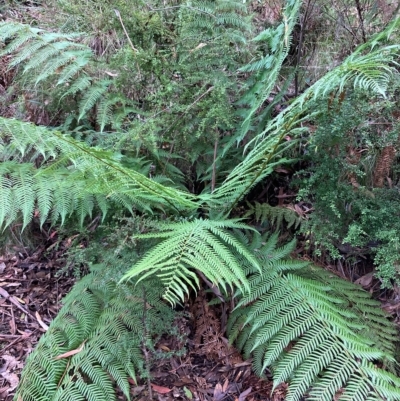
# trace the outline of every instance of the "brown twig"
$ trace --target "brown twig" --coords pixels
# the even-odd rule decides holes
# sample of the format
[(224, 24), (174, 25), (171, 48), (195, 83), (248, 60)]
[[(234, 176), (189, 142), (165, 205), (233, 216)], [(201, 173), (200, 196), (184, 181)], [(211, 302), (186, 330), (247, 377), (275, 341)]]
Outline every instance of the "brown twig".
[(30, 312), (20, 305), (20, 304), (14, 297), (10, 295), (7, 291), (0, 287), (0, 296), (1, 296), (12, 303), (19, 309), (27, 315), (28, 315), (35, 320), (37, 320)]
[(222, 303), (225, 303), (225, 299), (222, 294), (218, 287), (208, 280), (204, 274), (199, 270), (196, 270), (197, 273), (201, 278), (204, 281), (214, 294), (216, 296), (220, 299)]
[(145, 288), (143, 285), (143, 316), (142, 314), (143, 330), (142, 351), (145, 357), (146, 368), (147, 372), (147, 383), (149, 395), (149, 399), (153, 400), (153, 395), (149, 371), (150, 373), (150, 360), (148, 351), (146, 345), (146, 341), (148, 333), (147, 332), (147, 316), (146, 303), (147, 305)]
[(355, 0), (358, 16), (359, 18), (362, 35), (363, 42), (366, 43), (366, 37), (364, 25), (364, 21), (362, 13), (362, 8), (359, 0)]
[(32, 333), (27, 333), (19, 336), (9, 344), (5, 347), (0, 350), (0, 354), (3, 354), (4, 352), (5, 351), (16, 343), (20, 341), (24, 340), (32, 335)]
[(211, 189), (211, 193), (213, 193), (215, 189), (216, 181), (216, 163), (218, 144), (218, 137), (215, 141), (214, 148), (213, 161), (212, 176)]
[(5, 340), (9, 339), (13, 339), (21, 337), (21, 335), (14, 335), (0, 334), (0, 339), (5, 339)]
[(114, 9), (114, 11), (117, 16), (118, 17), (125, 34), (126, 37), (131, 47), (134, 52), (138, 52), (139, 50), (135, 48), (135, 47), (132, 42), (124, 25), (122, 20), (120, 12), (116, 9)]

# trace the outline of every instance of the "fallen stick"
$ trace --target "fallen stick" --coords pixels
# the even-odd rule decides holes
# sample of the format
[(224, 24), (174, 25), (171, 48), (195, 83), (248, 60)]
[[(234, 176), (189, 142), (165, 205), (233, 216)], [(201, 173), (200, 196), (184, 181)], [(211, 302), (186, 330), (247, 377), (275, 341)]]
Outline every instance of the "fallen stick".
[(0, 355), (4, 353), (5, 351), (16, 343), (22, 340), (24, 340), (32, 335), (32, 333), (26, 333), (21, 335), (5, 347), (0, 350)]
[(14, 297), (10, 295), (7, 291), (0, 287), (0, 296), (1, 296), (12, 303), (19, 309), (25, 313), (27, 315), (28, 315), (35, 320), (37, 320), (35, 316), (33, 315), (27, 310), (22, 306), (20, 304)]

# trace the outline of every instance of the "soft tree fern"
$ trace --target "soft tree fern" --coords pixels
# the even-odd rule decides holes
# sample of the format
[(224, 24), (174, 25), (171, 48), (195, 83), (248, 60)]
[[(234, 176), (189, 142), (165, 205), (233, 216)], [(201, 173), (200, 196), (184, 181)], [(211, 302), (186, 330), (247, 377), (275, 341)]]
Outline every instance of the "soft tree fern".
[[(396, 332), (376, 302), (372, 301), (367, 293), (354, 286), (302, 261), (289, 259), (294, 243), (277, 249), (277, 236), (245, 235), (250, 229), (242, 222), (227, 217), (236, 204), (258, 183), (272, 172), (275, 166), (288, 161), (287, 152), (305, 131), (301, 123), (324, 111), (323, 107), (312, 109), (310, 99), (322, 99), (351, 85), (384, 95), (386, 86), (396, 74), (396, 61), (400, 46), (387, 44), (389, 37), (400, 25), (397, 19), (388, 28), (359, 49), (300, 96), (281, 114), (267, 123), (263, 130), (247, 145), (245, 158), (228, 175), (224, 183), (211, 194), (207, 193), (197, 199), (189, 193), (175, 189), (172, 182), (159, 182), (142, 171), (124, 166), (120, 154), (89, 146), (67, 134), (15, 120), (0, 117), (0, 225), (4, 228), (21, 219), (24, 227), (36, 216), (42, 225), (47, 221), (64, 223), (72, 214), (77, 214), (81, 223), (96, 209), (104, 213), (117, 202), (129, 211), (163, 212), (158, 230), (131, 235), (147, 244), (145, 255), (117, 277), (88, 275), (65, 300), (66, 305), (28, 362), (15, 400), (86, 400), (115, 399), (114, 381), (129, 399), (128, 378), (141, 369), (140, 335), (146, 320), (161, 330), (158, 324), (166, 307), (162, 297), (172, 304), (181, 302), (199, 287), (198, 271), (226, 294), (236, 290), (238, 305), (230, 318), (229, 331), (231, 339), (246, 356), (253, 357), (255, 371), (262, 376), (268, 367), (274, 374), (274, 384), (289, 381), (288, 400), (300, 400), (304, 395), (313, 400), (330, 400), (338, 396), (343, 400), (400, 400), (400, 380), (388, 370), (395, 364), (393, 344)], [(60, 54), (61, 82), (89, 89), (81, 98), (80, 119), (108, 89), (108, 82), (92, 82), (85, 69), (88, 54), (84, 48), (71, 43), (71, 39), (20, 26), (10, 29), (6, 36), (10, 43), (3, 51), (14, 55), (15, 65), (23, 65), (27, 72), (51, 62), (37, 79), (41, 82), (58, 72), (54, 66)], [(269, 41), (270, 55), (245, 69), (249, 71), (260, 69), (254, 77), (255, 98), (250, 103), (250, 112), (233, 140), (240, 142), (272, 88), (289, 47), (291, 35), (301, 4), (300, 0), (287, 0), (282, 22), (275, 31), (264, 32), (258, 39)], [(100, 131), (107, 124), (111, 108), (105, 103), (100, 108)], [(30, 60), (27, 55), (34, 47), (40, 54)], [(147, 319), (138, 319), (142, 310), (150, 312)], [(67, 362), (65, 353), (77, 351)], [(226, 15), (220, 21), (235, 20)], [(212, 218), (218, 212), (218, 219)]]

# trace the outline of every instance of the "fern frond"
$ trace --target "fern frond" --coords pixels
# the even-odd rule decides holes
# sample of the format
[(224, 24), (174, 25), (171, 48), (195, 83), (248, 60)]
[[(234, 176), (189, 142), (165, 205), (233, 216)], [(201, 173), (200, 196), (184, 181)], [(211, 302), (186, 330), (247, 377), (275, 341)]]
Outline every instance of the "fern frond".
[(60, 101), (61, 100), (65, 97), (70, 96), (72, 96), (79, 92), (82, 92), (88, 89), (92, 83), (92, 78), (87, 75), (83, 72), (81, 75), (77, 77), (77, 78), (64, 93), (61, 97)]
[(102, 80), (88, 88), (81, 100), (79, 105), (79, 109), (80, 113), (78, 119), (79, 120), (84, 117), (89, 110), (98, 102), (102, 95), (106, 93), (111, 82), (112, 81), (106, 80)]
[(293, 227), (296, 229), (301, 225), (301, 219), (295, 211), (285, 207), (272, 206), (267, 203), (262, 204), (255, 202), (254, 206), (247, 202), (248, 209), (244, 217), (254, 216), (256, 221), (263, 223), (269, 221), (271, 225), (276, 227), (278, 230), (282, 227), (282, 223), (285, 222), (288, 228)]
[[(172, 323), (173, 311), (160, 301), (162, 287), (159, 281), (154, 280), (140, 283), (146, 298), (134, 295), (134, 286), (130, 284), (116, 285), (117, 278), (109, 273), (109, 266), (96, 273), (91, 273), (78, 283), (63, 301), (64, 305), (46, 333), (42, 336), (36, 349), (28, 358), (15, 398), (27, 401), (61, 400), (106, 401), (117, 400), (114, 381), (129, 401), (130, 397), (129, 377), (135, 379), (137, 372), (142, 373), (144, 361), (141, 350), (145, 331), (150, 336), (158, 334), (161, 327), (168, 328)], [(146, 329), (142, 318), (144, 309), (148, 309)], [(80, 351), (66, 358), (59, 356), (73, 350)]]
[(239, 102), (250, 106), (247, 115), (238, 131), (225, 149), (225, 154), (235, 141), (237, 145), (252, 128), (253, 121), (257, 112), (269, 97), (271, 92), (276, 84), (278, 76), (284, 61), (287, 56), (290, 49), (291, 37), (294, 28), (296, 24), (300, 7), (302, 3), (300, 0), (287, 1), (282, 11), (282, 21), (276, 28), (268, 28), (256, 36), (253, 40), (267, 46), (269, 53), (257, 60), (241, 68), (241, 71), (248, 72), (252, 72), (256, 75), (250, 81), (248, 90)]
[[(70, 137), (45, 128), (14, 120), (0, 118), (0, 141), (3, 145), (2, 163), (0, 173), (2, 188), (2, 195), (4, 203), (0, 204), (0, 224), (6, 227), (22, 213), (24, 227), (32, 218), (36, 206), (40, 214), (42, 224), (50, 215), (53, 222), (60, 218), (62, 222), (74, 212), (78, 212), (81, 221), (92, 212), (95, 201), (100, 201), (103, 212), (107, 209), (106, 199), (120, 203), (130, 211), (134, 205), (149, 210), (150, 206), (193, 209), (197, 207), (190, 194), (167, 187), (132, 169), (125, 168), (119, 161), (116, 154), (91, 147)], [(38, 154), (42, 156), (43, 166), (36, 170), (31, 164), (22, 162), (35, 158)]]
[(124, 275), (123, 280), (138, 276), (140, 276), (139, 281), (154, 274), (160, 278), (166, 287), (164, 298), (173, 304), (184, 299), (190, 289), (198, 287), (198, 281), (195, 271), (199, 269), (210, 281), (226, 290), (228, 286), (235, 286), (244, 290), (249, 286), (241, 266), (236, 259), (235, 254), (241, 255), (248, 263), (257, 269), (258, 265), (256, 258), (226, 229), (244, 229), (248, 227), (236, 220), (213, 221), (197, 219), (191, 222), (173, 223), (160, 225), (160, 232), (139, 235), (135, 238), (145, 239), (157, 238), (165, 239), (150, 251)]
[[(11, 67), (18, 66), (24, 63), (23, 73), (32, 73), (37, 74), (36, 79), (36, 84), (58, 73), (62, 68), (69, 68), (69, 78), (71, 78), (86, 66), (92, 56), (91, 48), (75, 42), (72, 40), (78, 38), (82, 35), (76, 34), (64, 34), (49, 32), (26, 25), (8, 21), (0, 23), (0, 40), (9, 42), (1, 52), (0, 56), (7, 54), (17, 53), (9, 65)], [(60, 80), (60, 84), (66, 82), (66, 75)], [(73, 75), (71, 71), (75, 71)]]
[(338, 278), (318, 267), (287, 259), (287, 253), (282, 252), (280, 257), (268, 257), (276, 243), (276, 235), (264, 249), (258, 247), (255, 252), (262, 266), (262, 272), (252, 271), (249, 276), (250, 293), (243, 295), (237, 307), (229, 319), (228, 328), (231, 341), (235, 341), (238, 348), (244, 351), (246, 356), (254, 355), (253, 365), (256, 372), (261, 375), (267, 367), (271, 367), (274, 375), (274, 387), (289, 380), (289, 389), (286, 399), (290, 401), (300, 400), (305, 394), (309, 394), (310, 399), (331, 401), (339, 389), (344, 390), (338, 400), (353, 400), (370, 399), (359, 397), (366, 394), (372, 399), (383, 400), (400, 400), (400, 390), (396, 386), (399, 379), (383, 369), (371, 368), (373, 362), (382, 361), (387, 365), (394, 361), (396, 330), (382, 310), (378, 302), (372, 300), (365, 291), (354, 285)]
[[(268, 123), (263, 132), (257, 135), (247, 146), (249, 152), (243, 161), (233, 169), (221, 186), (214, 191), (213, 198), (216, 206), (225, 206), (230, 204), (229, 210), (253, 187), (272, 172), (278, 156), (281, 164), (288, 162), (282, 155), (295, 143), (295, 139), (306, 133), (306, 129), (299, 127), (304, 120), (311, 120), (317, 115), (323, 113), (325, 109), (312, 110), (308, 108), (311, 102), (306, 102), (310, 99), (320, 99), (328, 94), (339, 90), (352, 83), (357, 88), (364, 90), (371, 90), (380, 95), (384, 94), (388, 82), (398, 75), (397, 68), (397, 58), (400, 51), (400, 45), (389, 45), (385, 42), (387, 30), (397, 29), (400, 24), (400, 18), (397, 18), (388, 28), (352, 54), (339, 66), (328, 73), (309, 88), (286, 109), (275, 118)], [(285, 140), (288, 134), (291, 139), (288, 144)]]

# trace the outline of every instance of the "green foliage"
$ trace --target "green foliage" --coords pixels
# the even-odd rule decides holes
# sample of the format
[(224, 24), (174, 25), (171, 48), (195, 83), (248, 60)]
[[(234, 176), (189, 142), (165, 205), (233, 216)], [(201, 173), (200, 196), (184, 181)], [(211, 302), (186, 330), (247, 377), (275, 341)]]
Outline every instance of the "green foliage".
[[(276, 249), (277, 235), (273, 235), (254, 250), (262, 266), (259, 272), (248, 265), (247, 270), (250, 286), (250, 294), (240, 294), (240, 300), (229, 320), (228, 329), (231, 339), (247, 358), (254, 355), (253, 365), (256, 372), (261, 376), (267, 367), (271, 367), (274, 375), (274, 387), (289, 380), (288, 400), (300, 400), (305, 393), (310, 400), (332, 400), (337, 392), (341, 390), (340, 400), (400, 400), (399, 379), (373, 365), (379, 360), (386, 364), (394, 361), (394, 342), (397, 336), (397, 331), (380, 308), (378, 302), (374, 301), (360, 288), (308, 263), (287, 259), (295, 243)], [(249, 246), (254, 248), (254, 243)]]
[[(157, 279), (142, 282), (133, 292), (133, 284), (118, 285), (118, 267), (114, 265), (100, 265), (96, 270), (79, 281), (64, 300), (63, 307), (27, 361), (15, 399), (22, 399), (28, 401), (70, 400), (105, 401), (117, 400), (115, 389), (115, 383), (129, 401), (130, 389), (129, 378), (136, 380), (136, 373), (143, 374), (145, 361), (142, 352), (143, 348), (154, 335), (159, 335), (172, 324), (174, 312), (160, 301), (160, 297), (163, 287)], [(63, 355), (68, 352), (72, 354)]]
[(285, 223), (288, 229), (292, 227), (296, 229), (300, 226), (302, 220), (297, 213), (293, 210), (285, 207), (273, 206), (266, 203), (261, 204), (257, 202), (255, 202), (254, 206), (247, 202), (248, 209), (245, 214), (245, 217), (254, 216), (254, 219), (262, 224), (267, 222), (278, 230), (282, 228), (283, 223)]
[(255, 127), (251, 125), (257, 122), (258, 126), (255, 133), (258, 134), (263, 130), (266, 123), (266, 117), (269, 116), (268, 107), (257, 115), (257, 113), (267, 100), (275, 86), (280, 72), (285, 59), (288, 55), (291, 45), (293, 29), (297, 23), (301, 2), (296, 0), (288, 0), (282, 11), (282, 22), (275, 27), (270, 27), (264, 30), (256, 36), (253, 40), (262, 47), (264, 55), (256, 61), (252, 62), (241, 68), (241, 72), (253, 72), (248, 83), (248, 89), (244, 95), (240, 100), (239, 104), (248, 105), (251, 109), (246, 111), (246, 117), (235, 138), (236, 142), (239, 143), (251, 129), (253, 131)]
[(7, 43), (1, 52), (0, 56), (13, 55), (12, 61), (8, 65), (9, 70), (16, 67), (20, 70), (19, 77), (20, 84), (28, 92), (34, 94), (42, 93), (46, 98), (36, 96), (35, 100), (50, 103), (48, 97), (51, 93), (51, 103), (59, 109), (61, 103), (66, 112), (70, 113), (76, 107), (76, 118), (78, 122), (87, 117), (97, 104), (98, 106), (96, 120), (102, 132), (106, 125), (115, 124), (111, 111), (117, 112), (125, 109), (126, 105), (132, 103), (121, 94), (117, 98), (111, 90), (113, 81), (107, 72), (101, 71), (102, 65), (96, 58), (91, 48), (82, 42), (84, 34), (72, 33), (59, 33), (51, 32), (20, 23), (6, 22), (0, 23), (0, 41)]
[[(120, 155), (89, 146), (70, 137), (55, 131), (14, 120), (0, 118), (0, 135), (2, 151), (1, 181), (2, 187), (1, 194), (3, 201), (0, 207), (0, 223), (5, 227), (11, 224), (21, 212), (25, 226), (32, 220), (36, 206), (42, 225), (50, 215), (54, 223), (60, 218), (62, 222), (75, 211), (77, 211), (81, 225), (85, 216), (92, 214), (95, 202), (104, 214), (108, 211), (108, 199), (119, 203), (132, 212), (133, 206), (149, 210), (151, 206), (166, 206), (176, 210), (197, 207), (189, 194), (167, 187), (139, 172), (124, 167), (120, 161)], [(41, 159), (42, 166), (35, 168), (31, 161)]]
[[(398, 249), (400, 235), (398, 228), (400, 223), (398, 211), (399, 195), (397, 185), (396, 161), (395, 153), (384, 153), (385, 149), (390, 151), (398, 141), (399, 124), (393, 114), (397, 107), (397, 85), (387, 95), (387, 100), (371, 96), (370, 92), (358, 91), (350, 94), (341, 102), (334, 102), (329, 106), (331, 111), (314, 120), (317, 128), (313, 136), (303, 148), (310, 166), (298, 174), (301, 178), (295, 184), (300, 187), (299, 196), (312, 202), (315, 209), (308, 221), (303, 224), (302, 230), (319, 249), (328, 249), (332, 257), (341, 257), (340, 249), (347, 246), (349, 255), (355, 257), (366, 254), (376, 255), (374, 260), (377, 267), (377, 275), (385, 287), (390, 287), (392, 280), (399, 282)], [(384, 181), (388, 182), (387, 186), (383, 185)]]
[(9, 64), (9, 68), (24, 65), (22, 74), (35, 74), (35, 85), (36, 85), (52, 76), (57, 75), (57, 85), (71, 83), (71, 80), (83, 72), (84, 67), (88, 64), (89, 60), (92, 56), (91, 49), (84, 45), (73, 41), (81, 36), (78, 34), (64, 34), (49, 32), (42, 29), (32, 27), (28, 25), (8, 22), (0, 22), (0, 41), (8, 43), (0, 53), (0, 57), (17, 52), (17, 56), (13, 58)]
[(245, 229), (249, 227), (235, 220), (207, 220), (197, 219), (189, 222), (162, 224), (158, 227), (157, 232), (138, 235), (134, 236), (139, 239), (164, 238), (162, 242), (153, 248), (123, 276), (123, 280), (140, 275), (139, 282), (144, 279), (154, 274), (160, 278), (165, 287), (164, 298), (173, 304), (187, 296), (190, 288), (196, 289), (199, 284), (195, 271), (200, 271), (214, 284), (225, 290), (234, 286), (244, 289), (248, 289), (248, 284), (242, 268), (235, 255), (239, 255), (256, 268), (258, 264), (254, 256), (226, 229)]
[[(300, 0), (287, 0), (282, 21), (275, 28), (267, 27), (255, 39), (259, 54), (248, 40), (252, 30), (245, 2), (234, 0), (198, 1), (167, 6), (161, 2), (117, 1), (112, 8), (102, 3), (58, 0), (53, 3), (79, 17), (60, 23), (64, 33), (8, 22), (0, 24), (3, 55), (12, 55), (11, 67), (17, 73), (11, 89), (29, 94), (23, 119), (37, 122), (27, 103), (49, 103), (43, 109), (57, 129), (46, 128), (13, 119), (0, 117), (0, 224), (4, 228), (21, 219), (25, 228), (33, 219), (54, 224), (77, 215), (80, 224), (96, 210), (105, 216), (108, 209), (122, 216), (113, 235), (143, 245), (128, 266), (117, 241), (99, 240), (97, 253), (109, 246), (116, 260), (111, 264), (98, 257), (99, 271), (87, 275), (66, 298), (66, 304), (28, 362), (17, 397), (29, 399), (115, 399), (114, 381), (129, 399), (127, 378), (147, 374), (141, 351), (172, 322), (173, 313), (160, 301), (162, 297), (174, 306), (199, 287), (199, 276), (203, 276), (227, 294), (236, 290), (239, 303), (230, 320), (230, 335), (247, 357), (253, 354), (255, 371), (261, 375), (269, 365), (273, 371), (275, 384), (290, 381), (288, 400), (298, 400), (304, 395), (315, 400), (330, 400), (337, 395), (344, 400), (400, 400), (399, 379), (384, 369), (393, 366), (395, 332), (376, 302), (360, 289), (300, 260), (288, 259), (295, 242), (277, 249), (277, 236), (254, 235), (250, 242), (243, 232), (251, 228), (229, 216), (239, 202), (280, 165), (289, 163), (311, 151), (318, 155), (319, 146), (329, 148), (318, 162), (325, 165), (336, 160), (337, 166), (320, 170), (307, 184), (313, 196), (315, 178), (321, 177), (321, 186), (315, 194), (328, 203), (335, 219), (333, 227), (341, 229), (341, 207), (351, 205), (360, 217), (342, 237), (359, 244), (367, 232), (364, 225), (377, 226), (392, 212), (392, 204), (375, 222), (372, 210), (380, 191), (371, 191), (367, 183), (375, 178), (347, 159), (341, 146), (342, 164), (331, 155), (346, 130), (353, 128), (345, 93), (362, 91), (381, 101), (397, 78), (399, 45), (390, 42), (400, 23), (400, 18), (355, 51), (293, 101), (281, 113), (270, 119), (272, 104), (282, 98), (291, 76), (273, 101), (269, 100), (288, 54), (301, 4)], [(343, 178), (337, 191), (345, 194), (345, 202), (331, 202), (332, 185), (344, 165), (352, 178), (366, 178), (356, 194)], [(257, 218), (296, 225), (291, 215), (258, 203), (251, 211)], [(379, 240), (386, 241), (395, 232), (389, 224), (381, 230)], [(394, 238), (386, 263), (393, 262), (399, 242)], [(79, 352), (66, 358), (54, 359), (63, 353), (80, 348)], [(321, 129), (312, 135), (309, 125), (321, 121)], [(246, 142), (244, 156), (231, 145)], [(121, 210), (128, 210), (136, 217), (127, 223)], [(343, 109), (340, 120), (328, 118)], [(185, 185), (194, 193), (204, 192), (197, 198), (184, 189)], [(155, 214), (152, 225), (144, 213)], [(101, 14), (90, 10), (103, 5)], [(325, 215), (319, 222), (328, 227)], [(394, 144), (388, 139), (381, 146)], [(245, 84), (243, 74), (251, 77)]]
[(323, 106), (315, 108), (316, 102), (311, 102), (312, 99), (323, 105), (323, 99), (332, 94), (339, 94), (351, 82), (355, 88), (369, 89), (379, 94), (384, 93), (390, 80), (397, 77), (396, 63), (396, 56), (400, 50), (400, 46), (387, 44), (393, 29), (397, 29), (400, 24), (400, 19), (396, 19), (386, 30), (376, 36), (369, 42), (361, 46), (340, 65), (325, 75), (291, 103), (283, 112), (267, 123), (263, 131), (259, 134), (247, 145), (248, 153), (242, 162), (233, 169), (224, 182), (215, 192), (215, 204), (231, 209), (258, 183), (272, 173), (274, 167), (290, 161), (282, 155), (296, 144), (296, 139), (307, 133), (307, 128), (301, 125), (306, 121), (310, 121), (327, 111)]

